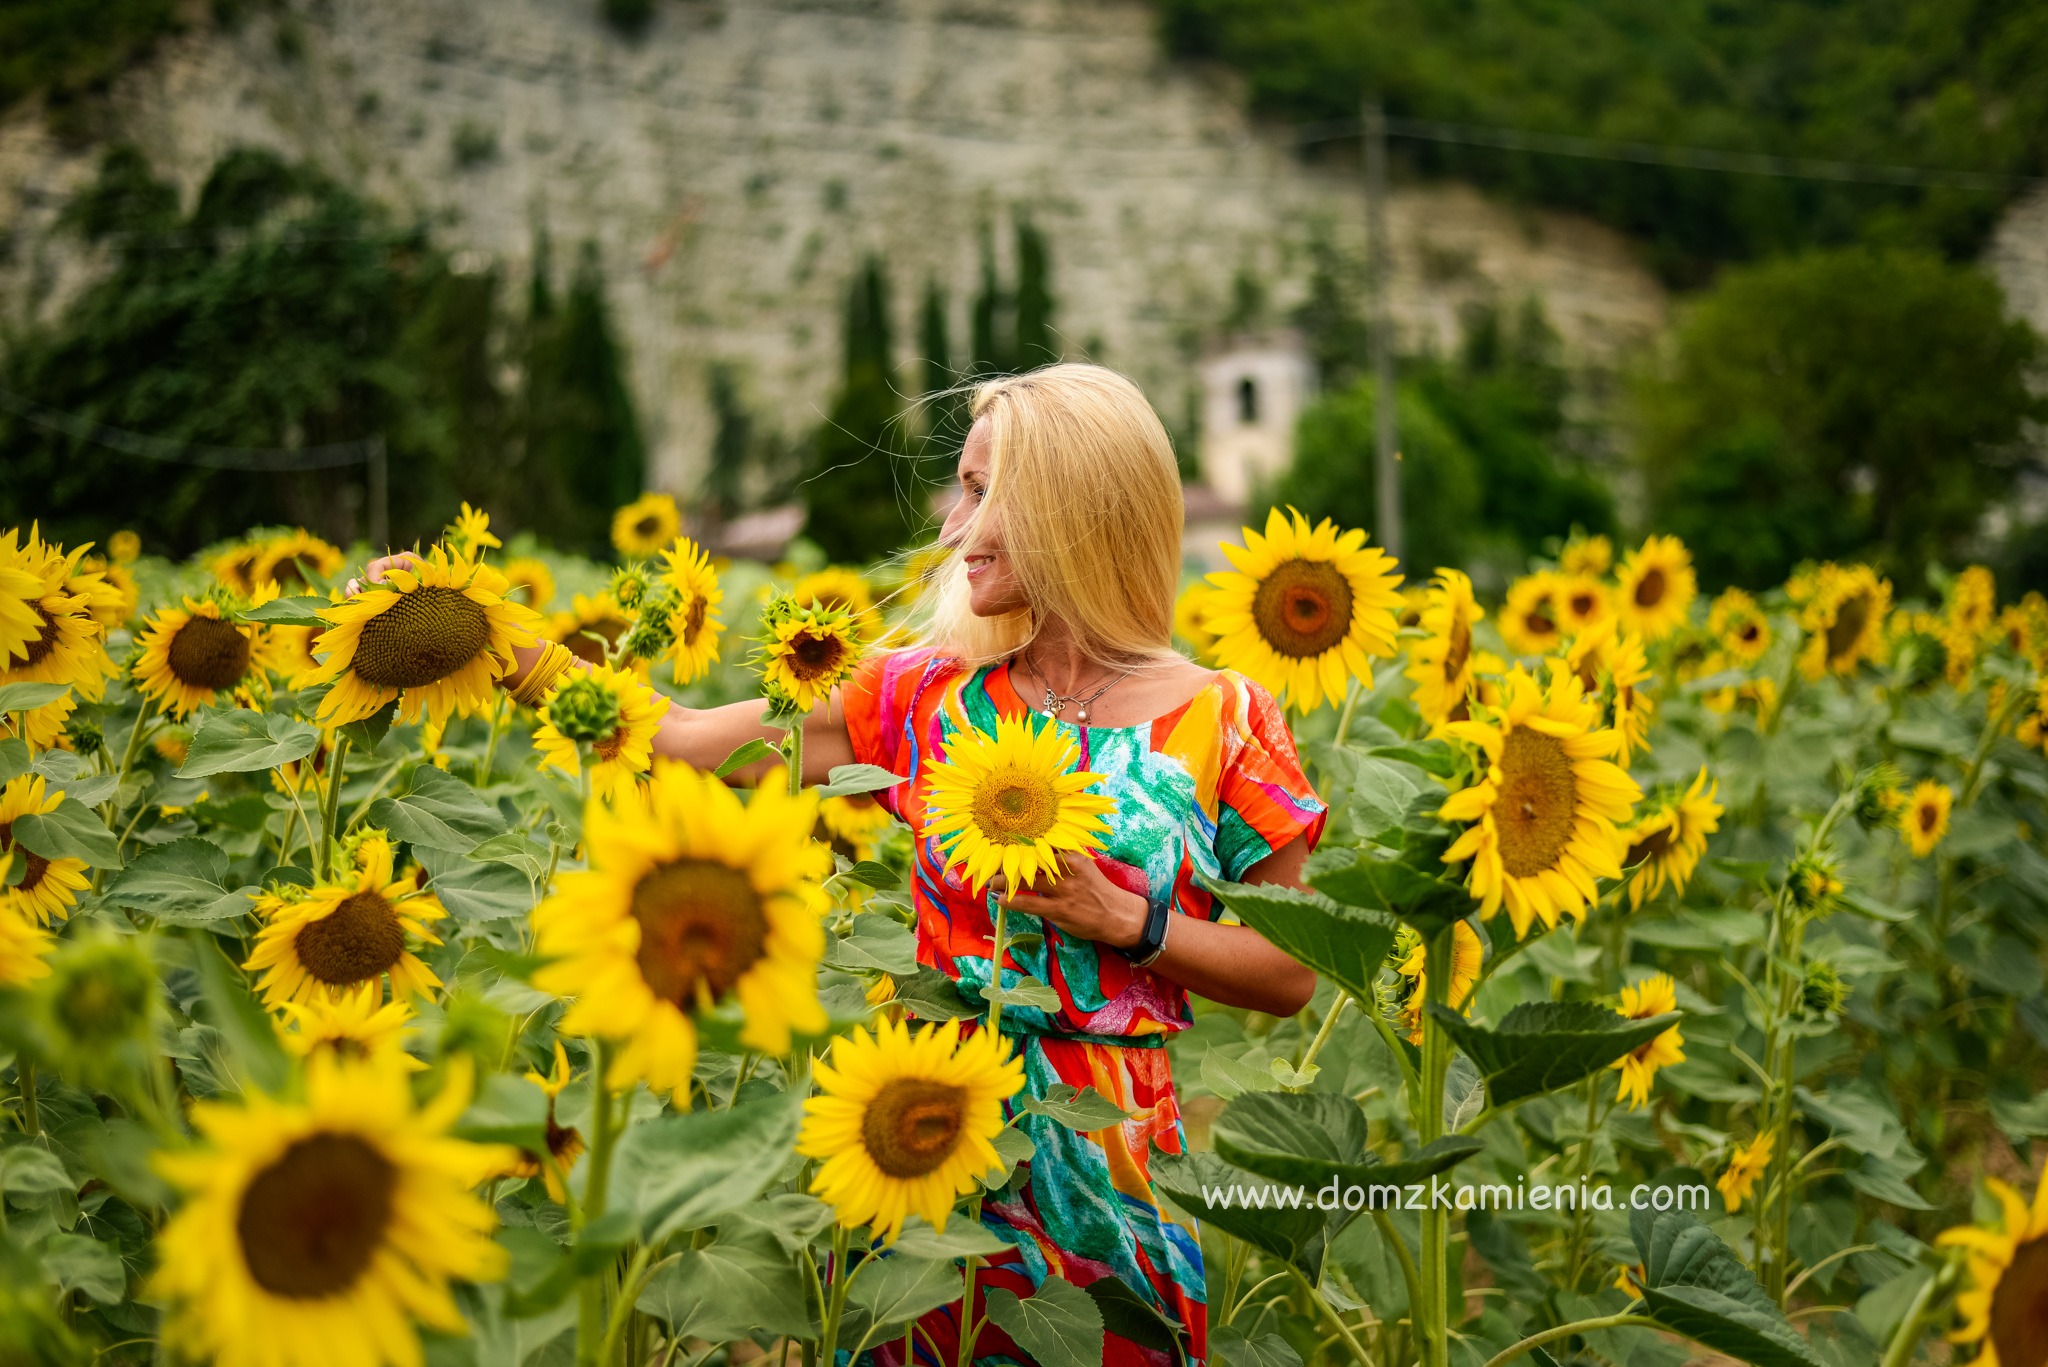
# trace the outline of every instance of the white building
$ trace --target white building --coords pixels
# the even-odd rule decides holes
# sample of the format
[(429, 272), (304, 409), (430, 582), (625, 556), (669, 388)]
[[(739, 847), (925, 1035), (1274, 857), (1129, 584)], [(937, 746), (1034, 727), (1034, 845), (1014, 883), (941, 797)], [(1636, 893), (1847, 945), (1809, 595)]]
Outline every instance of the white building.
[(1300, 335), (1286, 331), (1256, 337), (1236, 338), (1200, 365), (1204, 395), (1199, 461), (1204, 483), (1223, 502), (1242, 511), (1259, 488), (1269, 484), (1291, 463), (1296, 419), (1314, 391), (1314, 371)]

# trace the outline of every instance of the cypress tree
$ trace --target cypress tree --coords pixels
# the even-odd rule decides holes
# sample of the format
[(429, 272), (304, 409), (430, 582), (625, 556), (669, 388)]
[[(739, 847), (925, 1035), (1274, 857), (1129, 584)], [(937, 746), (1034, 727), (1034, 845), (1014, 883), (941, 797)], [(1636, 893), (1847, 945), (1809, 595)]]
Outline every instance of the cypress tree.
[(1020, 215), (1015, 223), (1018, 278), (1014, 309), (1015, 343), (1012, 354), (1015, 369), (1025, 370), (1059, 361), (1060, 350), (1053, 326), (1055, 303), (1051, 292), (1049, 255), (1044, 238), (1028, 219)]
[(735, 369), (729, 362), (712, 362), (707, 369), (709, 397), (715, 421), (709, 471), (705, 486), (706, 495), (717, 516), (728, 519), (738, 511), (744, 495), (743, 482), (748, 458), (753, 446), (754, 420), (741, 401)]
[(980, 376), (1008, 373), (1013, 367), (1004, 325), (1013, 319), (1011, 301), (999, 285), (991, 229), (984, 223), (980, 235), (980, 286), (972, 310), (971, 373)]
[(906, 457), (900, 401), (892, 382), (892, 347), (886, 275), (879, 260), (870, 257), (850, 284), (844, 326), (844, 368), (841, 388), (816, 439), (812, 472), (803, 489), (810, 509), (805, 531), (834, 561), (861, 562), (891, 553), (905, 545), (921, 524), (917, 483)]

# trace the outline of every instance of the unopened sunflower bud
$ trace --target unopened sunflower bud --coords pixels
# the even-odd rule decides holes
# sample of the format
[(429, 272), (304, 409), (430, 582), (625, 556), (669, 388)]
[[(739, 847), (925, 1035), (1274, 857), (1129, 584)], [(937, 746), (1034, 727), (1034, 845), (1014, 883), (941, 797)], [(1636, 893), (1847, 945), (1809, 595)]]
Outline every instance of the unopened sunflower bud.
[(148, 951), (137, 937), (96, 936), (72, 942), (50, 958), (50, 974), (35, 988), (35, 1006), (42, 1051), (61, 1074), (83, 1085), (109, 1091), (138, 1076), (146, 1061), (158, 1003), (159, 975)]
[(565, 682), (554, 691), (543, 706), (545, 721), (564, 737), (578, 742), (594, 742), (614, 737), (621, 724), (620, 699), (612, 689), (585, 674), (578, 674)]
[(99, 752), (104, 746), (104, 735), (100, 725), (81, 717), (73, 717), (66, 725), (65, 734), (75, 752), (82, 756), (89, 757)]
[(622, 640), (620, 653), (623, 659), (656, 660), (675, 643), (675, 614), (682, 605), (680, 598), (674, 589), (665, 584), (655, 584), (646, 588), (637, 598), (638, 615)]
[(1858, 777), (1855, 795), (1855, 819), (1864, 830), (1873, 830), (1887, 828), (1896, 824), (1898, 814), (1905, 801), (1904, 774), (1896, 765), (1886, 762), (1867, 770)]
[(1794, 859), (1788, 869), (1787, 883), (1795, 906), (1806, 912), (1815, 913), (1831, 909), (1835, 898), (1845, 890), (1834, 859), (1826, 851), (1809, 851)]
[(1802, 985), (1802, 1007), (1804, 1014), (1811, 1018), (1825, 1020), (1834, 1018), (1839, 1014), (1849, 994), (1849, 989), (1831, 962), (1825, 959), (1817, 959), (1807, 964)]
[(613, 574), (610, 586), (611, 594), (620, 607), (628, 611), (636, 611), (656, 582), (645, 564), (636, 562), (619, 568)]

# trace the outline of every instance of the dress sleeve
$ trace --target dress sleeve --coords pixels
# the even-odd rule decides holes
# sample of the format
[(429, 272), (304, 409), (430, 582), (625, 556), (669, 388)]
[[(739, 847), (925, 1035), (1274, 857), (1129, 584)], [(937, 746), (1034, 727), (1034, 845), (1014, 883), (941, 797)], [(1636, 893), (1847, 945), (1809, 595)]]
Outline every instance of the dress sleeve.
[(1252, 867), (1306, 832), (1312, 847), (1319, 839), (1326, 821), (1326, 808), (1303, 772), (1292, 735), (1278, 706), (1264, 688), (1248, 680), (1232, 678), (1236, 695), (1226, 713), (1226, 759), (1219, 777), (1216, 852), (1225, 878), (1238, 882)]
[[(841, 690), (841, 702), (855, 763), (876, 765), (897, 774), (906, 774), (904, 748), (907, 709), (912, 703), (911, 693), (929, 659), (930, 651), (921, 650), (880, 652), (865, 658)], [(900, 816), (896, 806), (897, 788), (875, 792), (875, 799), (894, 815)]]

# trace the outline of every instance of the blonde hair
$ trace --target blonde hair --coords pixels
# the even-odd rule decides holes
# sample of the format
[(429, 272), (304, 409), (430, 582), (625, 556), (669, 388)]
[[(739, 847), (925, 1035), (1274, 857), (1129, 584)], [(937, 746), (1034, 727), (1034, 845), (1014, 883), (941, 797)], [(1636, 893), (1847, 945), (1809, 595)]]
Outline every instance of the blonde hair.
[(1173, 607), (1180, 575), (1184, 504), (1172, 443), (1153, 409), (1133, 381), (1102, 366), (1069, 362), (983, 383), (973, 391), (970, 412), (989, 435), (990, 473), (987, 495), (963, 539), (970, 545), (984, 518), (999, 518), (1000, 542), (1030, 605), (1023, 611), (994, 618), (977, 617), (969, 606), (969, 586), (959, 546), (949, 548), (920, 635), (943, 653), (976, 665), (992, 663), (1030, 644), (1048, 620), (1065, 622), (1086, 658), (1121, 669), (1179, 660), (1171, 642)]

